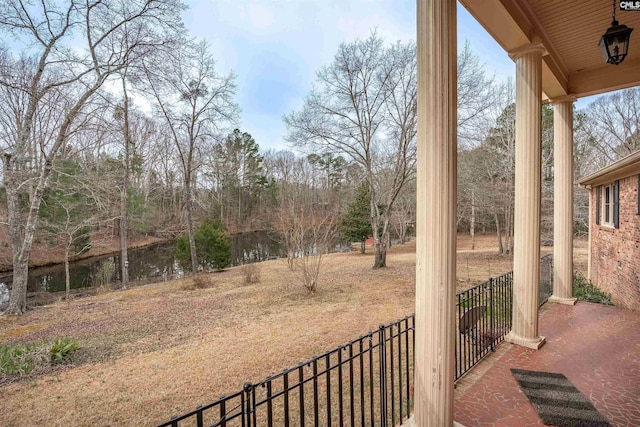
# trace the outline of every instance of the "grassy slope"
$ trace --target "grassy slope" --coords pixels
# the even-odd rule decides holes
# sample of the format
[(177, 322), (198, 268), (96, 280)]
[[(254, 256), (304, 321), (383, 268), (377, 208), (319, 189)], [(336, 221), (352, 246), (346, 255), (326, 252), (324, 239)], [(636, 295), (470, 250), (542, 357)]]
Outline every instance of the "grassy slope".
[[(115, 291), (73, 301), (38, 308), (21, 317), (0, 318), (0, 343), (26, 342), (60, 336), (74, 337), (83, 344), (74, 364), (10, 383), (0, 378), (0, 410), (3, 425), (152, 425), (216, 399), (223, 394), (238, 390), (244, 381), (256, 381), (356, 337), (376, 327), (412, 312), (414, 305), (415, 244), (393, 247), (388, 256), (389, 268), (372, 271), (372, 254), (335, 254), (327, 256), (319, 292), (313, 296), (306, 295), (295, 273), (288, 270), (283, 260), (261, 263), (261, 282), (244, 286), (239, 268), (208, 275), (209, 288), (186, 291), (192, 281), (187, 279), (143, 286), (125, 291)], [(492, 236), (479, 237), (475, 251), (470, 251), (468, 237), (460, 236), (458, 246), (458, 287), (463, 288), (511, 269), (510, 258), (494, 256)]]

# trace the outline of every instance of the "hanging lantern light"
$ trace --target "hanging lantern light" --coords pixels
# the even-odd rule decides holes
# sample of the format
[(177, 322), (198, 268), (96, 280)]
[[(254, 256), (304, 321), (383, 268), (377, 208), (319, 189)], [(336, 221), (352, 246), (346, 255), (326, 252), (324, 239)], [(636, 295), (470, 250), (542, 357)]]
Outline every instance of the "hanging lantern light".
[(618, 65), (624, 60), (628, 52), (630, 35), (633, 30), (625, 25), (620, 25), (616, 19), (615, 13), (616, 11), (616, 0), (613, 0), (613, 20), (610, 26), (600, 40), (599, 47), (603, 56), (607, 63)]

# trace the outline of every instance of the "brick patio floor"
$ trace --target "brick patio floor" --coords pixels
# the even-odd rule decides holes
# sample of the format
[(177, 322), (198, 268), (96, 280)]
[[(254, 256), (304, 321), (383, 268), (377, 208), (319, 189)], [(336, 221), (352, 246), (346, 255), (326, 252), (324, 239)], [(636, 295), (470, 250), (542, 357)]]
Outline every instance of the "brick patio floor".
[(562, 373), (567, 377), (614, 427), (640, 427), (640, 312), (581, 302), (574, 306), (547, 303), (541, 310), (539, 328), (541, 335), (546, 336), (546, 343), (540, 350), (536, 351), (505, 343), (501, 344), (496, 352), (483, 361), (458, 383), (455, 395), (454, 418), (467, 427), (482, 426), (528, 427), (526, 426), (544, 426), (509, 370), (513, 368)]

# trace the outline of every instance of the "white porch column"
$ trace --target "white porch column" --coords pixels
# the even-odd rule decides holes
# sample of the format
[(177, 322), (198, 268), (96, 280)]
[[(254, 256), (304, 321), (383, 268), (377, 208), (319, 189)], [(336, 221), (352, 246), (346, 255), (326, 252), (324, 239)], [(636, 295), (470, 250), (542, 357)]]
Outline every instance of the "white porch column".
[(418, 60), (417, 209), (416, 290), (415, 425), (419, 427), (451, 427), (453, 422), (455, 304), (456, 258), (457, 133), (457, 79), (456, 0), (417, 0), (417, 50)]
[(554, 239), (553, 262), (553, 295), (549, 298), (549, 302), (554, 302), (572, 305), (576, 304), (576, 298), (573, 298), (573, 187), (574, 172), (573, 151), (573, 97), (553, 100), (554, 112)]
[(515, 150), (515, 199), (513, 289), (513, 318), (512, 329), (505, 339), (509, 342), (538, 350), (545, 342), (544, 337), (538, 336), (539, 281), (540, 275), (540, 218), (541, 196), (541, 94), (542, 70), (541, 63), (544, 50), (541, 45), (531, 45), (511, 54), (516, 63), (516, 109)]
[(589, 202), (588, 210), (589, 214), (588, 227), (588, 270), (587, 279), (592, 282), (592, 231), (595, 226), (596, 219), (595, 218), (595, 212), (592, 211), (593, 207), (592, 196), (595, 196), (595, 191), (590, 185), (586, 188), (589, 192), (588, 196)]

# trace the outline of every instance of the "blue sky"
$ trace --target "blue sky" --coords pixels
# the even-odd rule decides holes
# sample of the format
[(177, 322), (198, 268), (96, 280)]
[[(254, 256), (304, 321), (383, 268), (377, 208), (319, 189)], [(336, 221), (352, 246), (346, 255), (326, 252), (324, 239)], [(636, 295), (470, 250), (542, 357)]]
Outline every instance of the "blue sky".
[[(261, 148), (286, 148), (284, 137), (286, 130), (282, 120), (283, 115), (300, 107), (314, 80), (316, 71), (331, 62), (341, 42), (366, 37), (374, 28), (387, 42), (415, 39), (416, 23), (416, 0), (187, 0), (190, 8), (185, 14), (185, 22), (193, 36), (206, 39), (210, 44), (220, 72), (234, 71), (237, 76), (237, 101), (242, 110), (240, 127), (244, 131), (251, 133)], [(462, 47), (466, 39), (485, 65), (486, 71), (501, 80), (515, 76), (515, 65), (487, 32), (459, 4), (458, 9), (458, 44)], [(578, 103), (579, 108), (587, 104), (585, 100)]]

